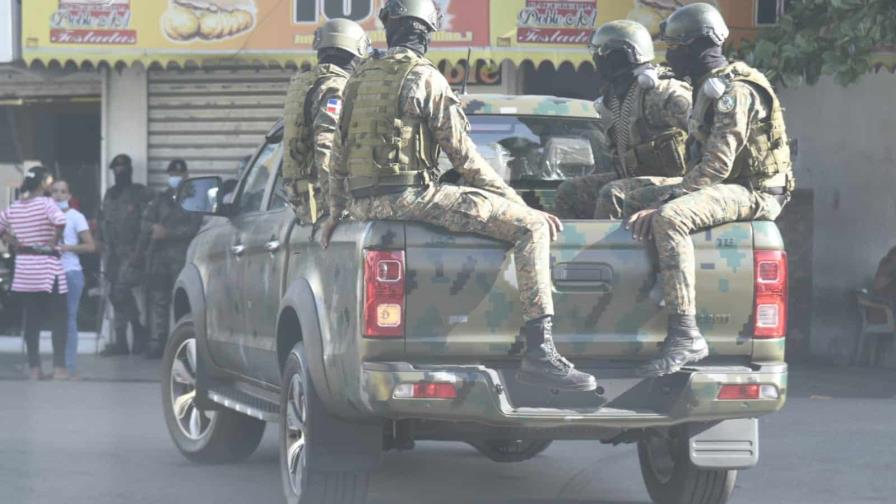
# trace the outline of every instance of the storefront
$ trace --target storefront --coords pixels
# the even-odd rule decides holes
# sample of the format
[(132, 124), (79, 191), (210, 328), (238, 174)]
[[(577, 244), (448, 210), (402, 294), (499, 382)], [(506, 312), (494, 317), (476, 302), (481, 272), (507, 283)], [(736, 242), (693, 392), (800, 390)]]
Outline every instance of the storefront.
[[(162, 0), (142, 3), (135, 0), (30, 0), (23, 13), (22, 50), (27, 68), (73, 68), (94, 78), (99, 104), (101, 138), (100, 161), (103, 165), (116, 154), (126, 152), (135, 160), (136, 178), (158, 188), (164, 183), (164, 168), (173, 157), (187, 159), (193, 173), (233, 175), (243, 159), (251, 153), (271, 124), (279, 117), (289, 78), (299, 68), (313, 62), (312, 32), (328, 18), (345, 17), (358, 21), (369, 31), (376, 47), (384, 47), (385, 35), (376, 15), (383, 0)], [(444, 12), (443, 30), (435, 35), (430, 56), (458, 89), (462, 86), (468, 49), (474, 62), (469, 77), (469, 92), (551, 94), (590, 99), (595, 98), (594, 71), (586, 46), (595, 26), (613, 19), (628, 18), (643, 22), (657, 32), (659, 21), (682, 2), (675, 0), (436, 0)], [(741, 16), (745, 2), (716, 0), (720, 7)], [(100, 169), (100, 188), (105, 188), (108, 173)]]

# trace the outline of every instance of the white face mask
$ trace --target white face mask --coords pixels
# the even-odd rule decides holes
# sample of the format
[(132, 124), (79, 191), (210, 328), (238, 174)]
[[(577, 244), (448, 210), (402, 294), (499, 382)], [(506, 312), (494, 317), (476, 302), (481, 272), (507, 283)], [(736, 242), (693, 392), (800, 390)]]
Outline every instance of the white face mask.
[(69, 209), (70, 205), (68, 200), (64, 200), (66, 201), (56, 201), (57, 206), (63, 211)]
[(177, 188), (181, 182), (182, 182), (183, 178), (182, 176), (169, 176), (168, 183), (169, 187), (173, 189), (177, 189)]

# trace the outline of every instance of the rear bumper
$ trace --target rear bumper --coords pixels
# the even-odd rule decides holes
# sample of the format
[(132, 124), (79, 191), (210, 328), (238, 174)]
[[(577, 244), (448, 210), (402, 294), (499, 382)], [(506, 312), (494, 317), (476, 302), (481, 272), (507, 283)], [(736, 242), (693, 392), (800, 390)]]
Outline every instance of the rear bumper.
[[(787, 365), (782, 363), (746, 366), (697, 366), (664, 378), (643, 380), (634, 377), (631, 369), (597, 370), (598, 383), (606, 390), (602, 398), (594, 393), (569, 393), (553, 394), (548, 390), (522, 390), (514, 379), (512, 370), (497, 371), (483, 366), (459, 366), (441, 365), (417, 366), (400, 362), (364, 363), (361, 387), (364, 406), (368, 413), (377, 417), (395, 419), (420, 419), (477, 423), (499, 427), (533, 429), (605, 428), (624, 429), (668, 426), (690, 422), (705, 422), (738, 418), (753, 418), (777, 411), (784, 405), (787, 391)], [(458, 398), (449, 400), (407, 399), (393, 397), (398, 384), (412, 384), (421, 382), (446, 382), (455, 384)], [(747, 401), (717, 400), (719, 389), (724, 384), (756, 384), (773, 386), (779, 397)]]

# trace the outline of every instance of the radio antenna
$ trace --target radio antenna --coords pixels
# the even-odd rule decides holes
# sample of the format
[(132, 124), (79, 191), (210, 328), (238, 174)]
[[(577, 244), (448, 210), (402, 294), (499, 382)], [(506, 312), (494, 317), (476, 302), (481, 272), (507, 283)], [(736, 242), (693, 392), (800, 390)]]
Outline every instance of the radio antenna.
[(462, 96), (467, 94), (467, 89), (470, 76), (471, 56), (472, 52), (472, 48), (469, 46), (467, 58), (465, 62), (465, 67), (463, 84), (461, 92)]

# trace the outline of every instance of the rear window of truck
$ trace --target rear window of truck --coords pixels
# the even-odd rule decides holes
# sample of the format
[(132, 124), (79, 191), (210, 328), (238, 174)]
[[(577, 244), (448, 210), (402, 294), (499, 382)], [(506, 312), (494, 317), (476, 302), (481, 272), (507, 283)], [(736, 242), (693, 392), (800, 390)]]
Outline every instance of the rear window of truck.
[(610, 169), (609, 160), (606, 153), (606, 139), (596, 120), (560, 117), (471, 115), (469, 119), (472, 126), (471, 135), (481, 154), (508, 183), (559, 181)]

